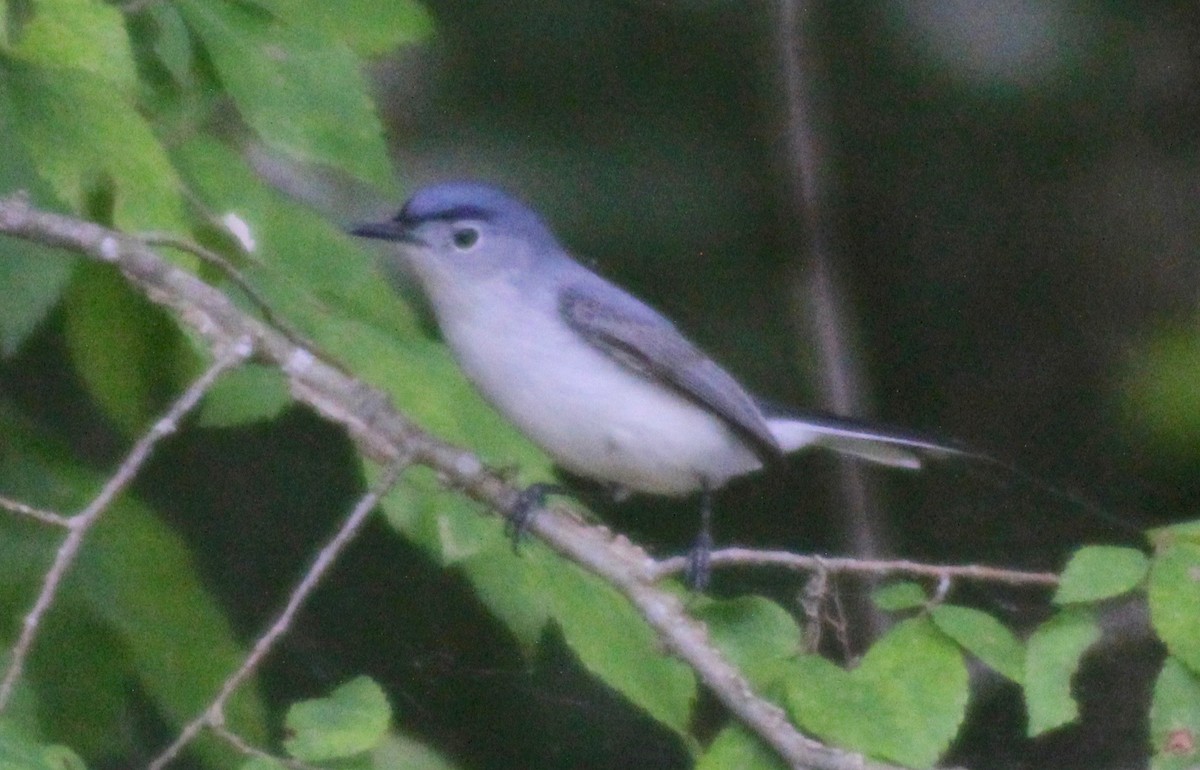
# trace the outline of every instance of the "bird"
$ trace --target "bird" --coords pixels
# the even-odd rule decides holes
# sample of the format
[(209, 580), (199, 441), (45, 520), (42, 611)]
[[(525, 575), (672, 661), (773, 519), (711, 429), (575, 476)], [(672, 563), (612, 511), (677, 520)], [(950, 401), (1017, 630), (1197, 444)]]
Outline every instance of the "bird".
[[(418, 188), (393, 218), (351, 226), (351, 235), (392, 243), (388, 259), (399, 259), (427, 298), (442, 336), (462, 372), (488, 403), (567, 471), (623, 491), (675, 497), (701, 492), (701, 527), (689, 559), (688, 581), (698, 588), (707, 584), (713, 493), (732, 479), (777, 464), (792, 452), (821, 447), (884, 466), (914, 470), (935, 459), (976, 455), (965, 449), (926, 437), (815, 411), (780, 410), (753, 396), (737, 379), (691, 341), (661, 312), (582, 264), (564, 247), (545, 220), (525, 202), (498, 187), (475, 181), (449, 181)], [(534, 484), (516, 508), (537, 508), (547, 490), (562, 491), (554, 484)], [(513, 510), (517, 523), (529, 510)]]

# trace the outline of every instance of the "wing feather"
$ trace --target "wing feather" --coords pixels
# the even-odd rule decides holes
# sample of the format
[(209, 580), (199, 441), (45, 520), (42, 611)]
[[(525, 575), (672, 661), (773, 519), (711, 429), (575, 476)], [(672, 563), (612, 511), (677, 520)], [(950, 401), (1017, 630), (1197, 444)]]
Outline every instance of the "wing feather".
[(560, 312), (566, 323), (591, 345), (634, 372), (669, 387), (719, 418), (766, 462), (777, 460), (783, 452), (756, 403), (737, 381), (679, 333), (669, 321), (641, 307), (639, 313), (626, 312), (611, 303), (603, 302), (577, 288), (567, 288), (561, 295), (559, 305)]

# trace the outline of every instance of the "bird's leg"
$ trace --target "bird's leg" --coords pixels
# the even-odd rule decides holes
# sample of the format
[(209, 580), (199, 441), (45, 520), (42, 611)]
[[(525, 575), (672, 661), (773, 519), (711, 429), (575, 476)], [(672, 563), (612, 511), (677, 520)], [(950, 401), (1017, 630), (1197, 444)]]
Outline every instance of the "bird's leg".
[(535, 483), (522, 490), (507, 513), (505, 528), (505, 533), (511, 540), (515, 551), (521, 540), (527, 532), (537, 511), (545, 506), (546, 498), (551, 494), (566, 494), (566, 489), (559, 484), (549, 483)]
[(685, 574), (685, 582), (692, 590), (701, 591), (708, 586), (711, 576), (711, 553), (713, 549), (713, 540), (711, 532), (711, 525), (714, 494), (706, 481), (701, 490), (701, 517), (700, 530), (689, 554), (687, 568)]

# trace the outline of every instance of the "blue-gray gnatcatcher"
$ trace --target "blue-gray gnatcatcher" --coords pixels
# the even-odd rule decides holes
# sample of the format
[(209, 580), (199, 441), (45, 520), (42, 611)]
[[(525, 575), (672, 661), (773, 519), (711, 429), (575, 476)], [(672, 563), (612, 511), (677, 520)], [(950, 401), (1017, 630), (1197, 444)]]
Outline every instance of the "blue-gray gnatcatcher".
[[(856, 421), (801, 413), (773, 414), (655, 310), (574, 260), (535, 212), (504, 192), (481, 183), (441, 183), (417, 191), (393, 220), (355, 226), (352, 234), (394, 242), (428, 298), (443, 335), (464, 373), (490, 403), (566, 470), (632, 491), (677, 496), (699, 491), (707, 493), (790, 452), (810, 446), (823, 447), (889, 466), (918, 469), (925, 458), (968, 454), (954, 448), (914, 436), (876, 429)], [(701, 546), (708, 544), (707, 525), (701, 535)]]

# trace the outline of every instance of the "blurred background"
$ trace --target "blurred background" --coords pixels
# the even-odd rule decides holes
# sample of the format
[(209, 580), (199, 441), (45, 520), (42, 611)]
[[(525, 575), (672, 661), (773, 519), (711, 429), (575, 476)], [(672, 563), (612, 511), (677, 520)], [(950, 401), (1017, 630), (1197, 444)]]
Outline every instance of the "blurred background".
[[(484, 3), (429, 1), (437, 32), (432, 40), (379, 63), (375, 74), (400, 180), (408, 192), (427, 181), (475, 177), (505, 186), (540, 209), (579, 258), (655, 305), (757, 392), (779, 403), (859, 414), (964, 443), (1018, 466), (1054, 488), (985, 469), (946, 467), (918, 476), (846, 469), (827, 456), (800, 457), (783, 473), (741, 481), (725, 491), (717, 507), (717, 541), (830, 553), (885, 554), (942, 562), (978, 562), (1052, 570), (1080, 543), (1139, 541), (1094, 510), (1138, 528), (1196, 515), (1200, 453), (1195, 437), (1200, 205), (1200, 19), (1194, 3), (1048, 0), (770, 3), (609, 1)], [(1144, 755), (1146, 735), (1138, 720), (1160, 654), (1151, 643), (1117, 631), (1078, 682), (1087, 712), (1083, 723), (1035, 742), (1023, 740), (1019, 707), (1002, 685), (984, 689), (953, 760), (975, 767), (1135, 767)], [(609, 523), (665, 551), (684, 549), (695, 531), (695, 502), (641, 500), (617, 506), (592, 498)], [(1019, 626), (1038, 620), (1044, 597), (981, 590), (973, 599)], [(770, 575), (718, 575), (716, 592), (766, 591), (789, 603), (795, 582)], [(588, 745), (559, 766), (618, 766), (629, 758)], [(853, 610), (854, 585), (847, 591), (857, 629), (873, 627), (865, 610)], [(579, 718), (611, 713), (583, 698)]]
[[(976, 446), (1141, 525), (1188, 515), (1197, 494), (1187, 379), (1171, 380), (1158, 364), (1179, 366), (1192, 348), (1200, 267), (1194, 235), (1200, 222), (1196, 121), (1200, 114), (1200, 19), (1190, 3), (1123, 4), (1035, 0), (990, 3), (877, 2), (772, 4), (612, 2), (558, 5), (430, 2), (438, 33), (378, 67), (379, 102), (390, 130), (399, 177), (407, 190), (434, 179), (474, 177), (504, 185), (540, 209), (579, 257), (657, 306), (757, 392), (779, 403), (855, 412)], [(888, 499), (888, 551), (898, 541), (945, 557), (1057, 563), (1061, 554), (1032, 551), (1069, 515), (1044, 496), (1002, 512), (973, 494), (921, 487), (937, 501)], [(796, 502), (766, 505), (768, 522), (727, 533), (747, 540), (754, 527), (821, 528), (806, 511), (830, 507), (819, 488)], [(1087, 522), (1063, 521), (1071, 542)]]
[[(1044, 481), (985, 467), (940, 466), (921, 475), (848, 469), (827, 456), (801, 456), (779, 473), (740, 480), (718, 498), (717, 541), (831, 554), (892, 555), (930, 561), (1055, 570), (1082, 543), (1138, 543), (1136, 529), (1195, 517), (1200, 486), (1197, 302), (1200, 273), (1200, 12), (1184, 0), (994, 0), (737, 3), (720, 0), (426, 1), (434, 33), (375, 65), (372, 72), (402, 188), (464, 176), (501, 184), (539, 209), (579, 258), (659, 308), (754, 391), (780, 404), (847, 412), (962, 442)], [(379, 525), (361, 540), (268, 671), (279, 699), (364, 671), (388, 685), (404, 724), (466, 767), (687, 768), (690, 759), (678, 740), (591, 679), (552, 638), (531, 667), (463, 585)], [(187, 433), (140, 480), (139, 493), (173, 511), (248, 634), (280, 602), (279, 574), (290, 575), (359, 488), (351, 446), (339, 432), (297, 409), (271, 424)], [(1076, 682), (1085, 709), (1081, 723), (1028, 742), (1015, 689), (985, 678), (949, 762), (981, 768), (1118, 768), (1144, 763), (1148, 690), (1162, 652), (1117, 621)], [(56, 378), (66, 354), (53, 324), (6, 371), (41, 372), (21, 384), (100, 456), (120, 445), (73, 384)], [(696, 532), (696, 501), (635, 500), (618, 506), (596, 495), (585, 498), (614, 526), (662, 554), (683, 550)], [(247, 147), (262, 173), (340, 220), (400, 207)], [(1023, 628), (1042, 618), (1045, 595), (979, 589), (967, 597)], [(765, 592), (794, 607), (796, 579), (760, 572), (717, 574), (714, 593)], [(710, 703), (696, 719), (718, 723), (719, 709)], [(204, 518), (215, 505), (229, 512), (227, 522)], [(852, 607), (865, 630), (879, 621)]]

